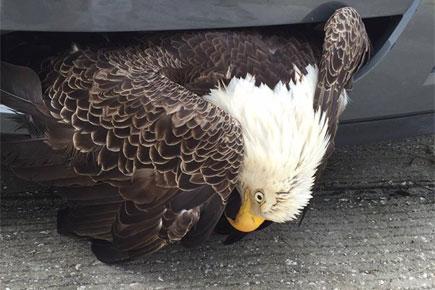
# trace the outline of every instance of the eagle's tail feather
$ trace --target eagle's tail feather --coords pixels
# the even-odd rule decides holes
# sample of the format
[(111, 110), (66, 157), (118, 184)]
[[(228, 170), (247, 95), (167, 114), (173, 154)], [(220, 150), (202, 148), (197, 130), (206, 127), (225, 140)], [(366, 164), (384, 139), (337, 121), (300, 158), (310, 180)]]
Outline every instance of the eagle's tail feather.
[(88, 184), (84, 178), (77, 175), (69, 164), (68, 155), (65, 150), (70, 150), (67, 143), (61, 151), (54, 150), (46, 142), (48, 137), (54, 132), (59, 132), (66, 136), (72, 134), (65, 126), (52, 118), (43, 100), (41, 83), (38, 75), (30, 68), (1, 61), (1, 76), (0, 99), (1, 103), (18, 112), (23, 113), (8, 117), (12, 123), (16, 123), (16, 128), (25, 128), (29, 132), (21, 134), (1, 132), (1, 163), (12, 169), (21, 178), (32, 181), (45, 183), (50, 185)]
[(27, 67), (12, 64), (2, 61), (0, 66), (1, 72), (1, 103), (17, 111), (31, 116), (36, 119), (43, 120), (50, 116), (45, 106), (42, 97), (42, 89), (39, 77), (33, 70)]

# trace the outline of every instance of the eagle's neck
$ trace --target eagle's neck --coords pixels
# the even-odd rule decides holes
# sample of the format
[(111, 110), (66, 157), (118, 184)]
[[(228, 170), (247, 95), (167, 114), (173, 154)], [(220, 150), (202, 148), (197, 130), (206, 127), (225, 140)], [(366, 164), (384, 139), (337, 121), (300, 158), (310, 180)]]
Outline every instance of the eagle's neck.
[[(240, 181), (259, 188), (269, 184), (272, 188), (269, 190), (288, 190), (299, 183), (298, 192), (306, 192), (305, 197), (293, 205), (299, 208), (308, 202), (316, 170), (324, 155), (329, 143), (329, 136), (327, 132), (327, 122), (325, 114), (313, 109), (314, 94), (316, 88), (318, 71), (317, 67), (308, 66), (306, 76), (296, 72), (301, 77), (295, 82), (290, 82), (289, 89), (281, 82), (272, 89), (265, 85), (256, 86), (254, 77), (249, 75), (244, 78), (233, 78), (227, 87), (221, 87), (213, 90), (205, 98), (223, 109), (233, 117), (238, 120), (241, 125), (244, 139), (245, 153), (242, 170), (240, 174)], [(274, 185), (270, 184), (272, 180)]]

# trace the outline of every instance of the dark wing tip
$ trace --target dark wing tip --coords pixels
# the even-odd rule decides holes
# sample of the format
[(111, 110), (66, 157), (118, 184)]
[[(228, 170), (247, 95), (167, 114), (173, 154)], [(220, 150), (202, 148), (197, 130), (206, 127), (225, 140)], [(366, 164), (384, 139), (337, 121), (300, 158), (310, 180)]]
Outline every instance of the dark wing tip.
[(125, 252), (121, 251), (117, 248), (110, 242), (105, 240), (94, 239), (93, 241), (92, 239), (91, 249), (97, 258), (99, 260), (104, 263), (108, 264), (112, 264), (125, 261), (130, 259), (131, 257)]

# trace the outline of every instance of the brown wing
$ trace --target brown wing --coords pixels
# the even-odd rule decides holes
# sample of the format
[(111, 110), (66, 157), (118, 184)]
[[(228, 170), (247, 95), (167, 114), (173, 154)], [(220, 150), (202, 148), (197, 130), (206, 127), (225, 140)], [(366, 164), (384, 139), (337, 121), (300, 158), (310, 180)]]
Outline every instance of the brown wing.
[[(318, 83), (315, 94), (315, 101), (314, 108), (322, 110), (327, 115), (329, 123), (330, 144), (324, 159), (324, 161), (330, 156), (334, 149), (334, 140), (341, 111), (339, 98), (341, 93), (351, 85), (352, 77), (359, 69), (369, 55), (371, 46), (364, 24), (360, 16), (356, 10), (350, 7), (346, 7), (337, 10), (329, 19), (324, 26), (325, 35), (322, 54), (319, 69)], [(326, 162), (322, 162), (324, 167)]]
[(312, 40), (303, 35), (296, 32), (290, 32), (278, 34), (272, 30), (258, 31), (220, 31), (185, 33), (161, 39), (160, 45), (168, 47), (172, 54), (183, 60), (189, 69), (188, 73), (181, 77), (179, 72), (173, 71), (171, 75), (175, 81), (180, 82), (186, 87), (200, 94), (205, 94), (219, 82), (227, 82), (233, 77), (244, 77), (248, 73), (254, 75), (258, 83), (264, 83), (273, 88), (279, 81), (288, 82), (295, 79), (294, 64), (302, 73), (306, 73), (305, 69), (308, 64), (314, 65), (318, 63), (319, 50)]
[[(102, 49), (96, 52), (85, 50), (54, 61), (45, 81), (45, 102), (54, 118), (74, 128), (72, 164), (78, 173), (119, 188), (119, 192), (124, 199), (112, 229), (113, 245), (98, 244), (93, 249), (101, 259), (110, 262), (115, 250), (122, 259), (141, 253), (152, 252), (172, 241), (181, 239), (197, 223), (208, 229), (212, 228), (220, 216), (225, 202), (236, 182), (243, 150), (240, 126), (228, 114), (171, 80), (164, 73), (168, 71), (183, 69), (182, 62), (163, 48), (134, 46), (121, 49)], [(54, 147), (67, 149), (71, 144), (65, 143), (62, 132), (48, 132), (48, 141)], [(176, 196), (181, 192), (188, 192), (194, 201), (188, 204)], [(201, 216), (207, 210), (215, 215), (206, 221)], [(194, 229), (202, 232), (202, 227)]]
[(315, 108), (320, 107), (320, 109), (328, 114), (330, 134), (335, 134), (336, 127), (338, 122), (338, 113), (339, 97), (343, 90), (350, 85), (353, 76), (364, 62), (370, 51), (370, 42), (363, 22), (356, 10), (350, 7), (346, 7), (337, 10), (329, 19), (324, 27), (325, 35), (319, 71), (319, 78), (315, 96)]

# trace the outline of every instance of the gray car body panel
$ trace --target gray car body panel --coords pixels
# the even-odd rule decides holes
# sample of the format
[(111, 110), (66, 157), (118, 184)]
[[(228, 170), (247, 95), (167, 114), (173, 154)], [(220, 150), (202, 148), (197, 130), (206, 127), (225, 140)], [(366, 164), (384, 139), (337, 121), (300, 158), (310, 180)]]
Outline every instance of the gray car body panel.
[[(386, 43), (389, 47), (376, 66), (355, 84), (351, 97), (351, 101), (343, 116), (342, 120), (358, 120), (410, 114), (434, 110), (434, 81), (425, 81), (433, 77), (433, 69), (435, 65), (434, 36), (435, 22), (434, 24), (435, 1), (416, 1), (417, 6), (415, 12), (407, 19), (402, 19), (407, 21), (406, 26), (396, 28), (401, 30), (399, 35), (392, 34)], [(380, 49), (377, 54), (383, 54)], [(372, 58), (376, 59), (377, 55)]]
[(141, 1), (135, 0), (110, 1), (92, 0), (12, 0), (1, 0), (2, 20), (2, 30), (50, 31), (143, 31), (220, 28), (276, 25), (309, 22), (317, 22), (326, 20), (330, 14), (330, 8), (338, 6), (351, 6), (356, 8), (363, 17), (372, 17), (403, 14), (414, 0), (354, 0), (334, 1), (302, 0), (273, 0), (269, 1), (259, 0), (196, 0), (184, 1), (162, 0)]

